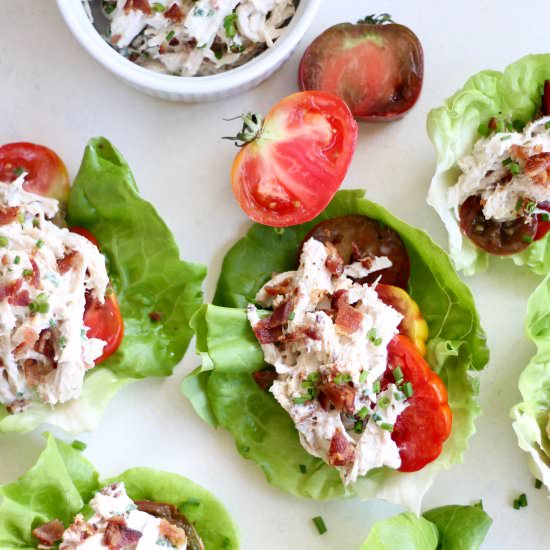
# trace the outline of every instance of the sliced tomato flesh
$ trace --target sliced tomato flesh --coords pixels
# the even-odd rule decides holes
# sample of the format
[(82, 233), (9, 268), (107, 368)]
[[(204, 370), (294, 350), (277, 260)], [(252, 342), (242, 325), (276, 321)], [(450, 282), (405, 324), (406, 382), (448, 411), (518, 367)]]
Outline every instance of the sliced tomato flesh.
[(447, 391), (444, 384), (437, 374), (432, 371), (428, 364), (413, 344), (406, 336), (398, 335), (388, 345), (388, 368), (384, 377), (384, 385), (394, 382), (393, 370), (400, 366), (405, 382), (411, 382), (413, 393), (407, 401), (407, 407), (399, 416), (392, 432), (392, 437), (399, 449), (401, 460), (400, 472), (416, 472), (435, 460), (441, 453), (443, 445), (449, 436), (452, 428), (452, 413), (448, 403)]
[[(547, 201), (537, 204), (537, 208), (545, 211), (549, 214), (537, 214), (537, 230), (534, 239), (535, 241), (540, 240), (546, 236), (550, 230), (550, 201)], [(546, 81), (549, 82), (550, 86), (550, 81)]]
[(266, 117), (260, 136), (254, 141), (244, 146), (234, 162), (232, 172), (232, 187), (237, 200), (247, 215), (256, 222), (275, 227), (285, 227), (309, 221), (319, 214), (328, 204), (343, 181), (355, 150), (357, 135), (357, 124), (345, 103), (337, 97), (323, 92), (302, 92), (287, 97), (277, 104)]
[[(115, 293), (109, 288), (103, 304), (89, 294), (87, 295), (86, 304), (84, 315), (84, 325), (89, 328), (87, 334), (88, 338), (98, 338), (106, 343), (104, 347), (102, 355), (96, 359), (95, 364), (99, 364), (115, 353), (123, 340), (124, 332), (124, 325), (123, 320)], [(81, 227), (76, 226), (71, 228), (71, 231), (80, 235), (87, 239), (99, 248), (98, 242), (94, 235), (86, 229)]]
[(68, 200), (70, 189), (70, 181), (65, 165), (55, 152), (44, 146), (23, 142), (6, 144), (0, 147), (0, 181), (13, 182), (22, 172), (26, 173), (24, 189), (40, 195), (56, 199), (64, 203)]

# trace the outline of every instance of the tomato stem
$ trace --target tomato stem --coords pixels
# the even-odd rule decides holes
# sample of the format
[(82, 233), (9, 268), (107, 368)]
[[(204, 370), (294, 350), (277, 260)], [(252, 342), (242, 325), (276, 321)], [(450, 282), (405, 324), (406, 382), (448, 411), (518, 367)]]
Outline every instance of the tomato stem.
[(373, 14), (367, 15), (364, 19), (360, 19), (357, 23), (362, 24), (381, 25), (389, 23), (393, 23), (393, 20), (390, 14), (386, 13), (383, 13), (379, 15)]
[(263, 128), (264, 118), (259, 114), (251, 112), (232, 119), (226, 119), (227, 121), (239, 119), (243, 120), (243, 125), (241, 131), (234, 136), (225, 136), (221, 139), (233, 140), (236, 147), (242, 147), (251, 142), (254, 141), (260, 137)]

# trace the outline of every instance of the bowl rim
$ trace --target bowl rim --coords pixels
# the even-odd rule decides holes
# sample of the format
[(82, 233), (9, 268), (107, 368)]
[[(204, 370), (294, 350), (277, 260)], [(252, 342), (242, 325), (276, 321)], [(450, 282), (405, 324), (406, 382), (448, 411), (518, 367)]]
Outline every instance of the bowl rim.
[(301, 0), (296, 12), (286, 30), (273, 46), (239, 67), (218, 74), (198, 77), (185, 77), (163, 74), (140, 66), (128, 60), (111, 47), (100, 34), (89, 19), (81, 0), (57, 0), (58, 7), (66, 24), (82, 47), (97, 61), (112, 72), (135, 85), (161, 92), (184, 94), (208, 94), (238, 87), (258, 79), (288, 57), (309, 28), (318, 10), (321, 0)]

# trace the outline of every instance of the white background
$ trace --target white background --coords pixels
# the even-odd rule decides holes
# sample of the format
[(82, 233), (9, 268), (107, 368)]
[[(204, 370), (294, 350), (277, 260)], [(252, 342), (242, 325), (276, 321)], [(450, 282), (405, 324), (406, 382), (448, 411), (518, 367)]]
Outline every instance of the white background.
[[(332, 24), (386, 11), (418, 33), (425, 51), (425, 84), (419, 103), (405, 119), (395, 123), (377, 125), (361, 124), (358, 149), (343, 187), (365, 187), (370, 198), (380, 202), (409, 222), (423, 227), (443, 246), (447, 238), (437, 216), (424, 202), (434, 167), (434, 153), (425, 131), (426, 113), (459, 88), (470, 75), (487, 68), (500, 70), (524, 54), (549, 51), (550, 5), (547, 0), (375, 1), (323, 0), (323, 6), (304, 42), (283, 69), (256, 90), (218, 103), (197, 105), (172, 104), (146, 97), (120, 83), (82, 50), (64, 25), (53, 0), (0, 0), (0, 143), (23, 140), (46, 144), (58, 152), (74, 176), (88, 138), (98, 135), (106, 136), (125, 154), (144, 197), (152, 201), (176, 236), (183, 258), (202, 262), (210, 267), (205, 296), (210, 299), (224, 253), (249, 225), (230, 192), (229, 173), (235, 149), (220, 137), (236, 130), (236, 125), (221, 121), (249, 110), (264, 112), (275, 102), (296, 89), (297, 66), (303, 49), (317, 34)], [(96, 433), (79, 437), (88, 443), (86, 454), (106, 477), (133, 466), (149, 466), (184, 474), (213, 491), (226, 504), (240, 528), (243, 549), (356, 549), (374, 520), (400, 511), (386, 504), (354, 501), (314, 502), (297, 500), (268, 485), (257, 466), (239, 457), (229, 436), (202, 423), (179, 392), (180, 381), (198, 362), (192, 347), (171, 379), (149, 380), (126, 387), (110, 405)], [(548, 549), (548, 506), (546, 490), (535, 491), (524, 456), (517, 446), (509, 418), (509, 408), (518, 401), (517, 378), (534, 350), (523, 334), (525, 302), (538, 278), (499, 260), (490, 273), (467, 279), (475, 294), (492, 353), (490, 365), (481, 377), (481, 403), (484, 411), (464, 463), (441, 475), (426, 497), (425, 508), (452, 503), (469, 503), (481, 499), (495, 521), (484, 549)], [(12, 480), (33, 464), (44, 444), (39, 431), (30, 435), (0, 436), (0, 483)], [(322, 514), (329, 530), (320, 538), (309, 518)], [(515, 512), (511, 501), (525, 490), (529, 500), (528, 508)]]

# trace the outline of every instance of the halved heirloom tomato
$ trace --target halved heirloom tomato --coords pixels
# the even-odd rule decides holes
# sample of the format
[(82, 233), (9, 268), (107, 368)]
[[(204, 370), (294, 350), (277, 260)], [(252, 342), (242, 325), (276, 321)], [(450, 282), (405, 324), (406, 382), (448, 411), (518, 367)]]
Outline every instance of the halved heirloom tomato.
[[(6, 144), (0, 147), (0, 181), (7, 182), (13, 182), (22, 172), (26, 173), (23, 189), (47, 197), (56, 199), (62, 203), (62, 214), (70, 192), (70, 182), (67, 170), (63, 162), (57, 154), (50, 149), (41, 145), (23, 142)], [(88, 296), (84, 316), (84, 323), (89, 328), (88, 337), (103, 339), (106, 343), (102, 354), (95, 362), (96, 366), (115, 352), (121, 343), (124, 332), (123, 321), (116, 297), (112, 291), (105, 298), (105, 303), (101, 304)], [(75, 227), (70, 230), (82, 235), (99, 248), (97, 240), (90, 232), (83, 228)]]
[(425, 357), (426, 351), (426, 342), (428, 338), (428, 326), (421, 313), (417, 304), (412, 298), (404, 289), (394, 286), (379, 283), (376, 287), (376, 291), (380, 299), (386, 304), (392, 307), (404, 316), (399, 326), (399, 333), (407, 337), (413, 342), (420, 353)]
[(243, 116), (244, 128), (235, 139), (244, 143), (233, 164), (231, 176), (233, 192), (244, 212), (253, 220), (259, 223), (275, 227), (285, 227), (310, 221), (326, 207), (340, 186), (346, 174), (355, 150), (358, 130), (356, 122), (346, 104), (339, 97), (323, 92), (312, 91), (292, 94), (275, 105), (262, 123), (260, 116), (251, 114)]
[(436, 459), (441, 453), (443, 445), (449, 436), (452, 428), (452, 413), (449, 406), (446, 387), (438, 375), (432, 371), (430, 367), (411, 341), (406, 336), (398, 335), (393, 338), (388, 347), (388, 368), (384, 376), (385, 385), (394, 382), (393, 369), (400, 367), (405, 382), (411, 382), (413, 393), (407, 401), (407, 407), (399, 416), (392, 432), (392, 438), (398, 446), (402, 463), (399, 470), (403, 472), (412, 472), (417, 471)]

